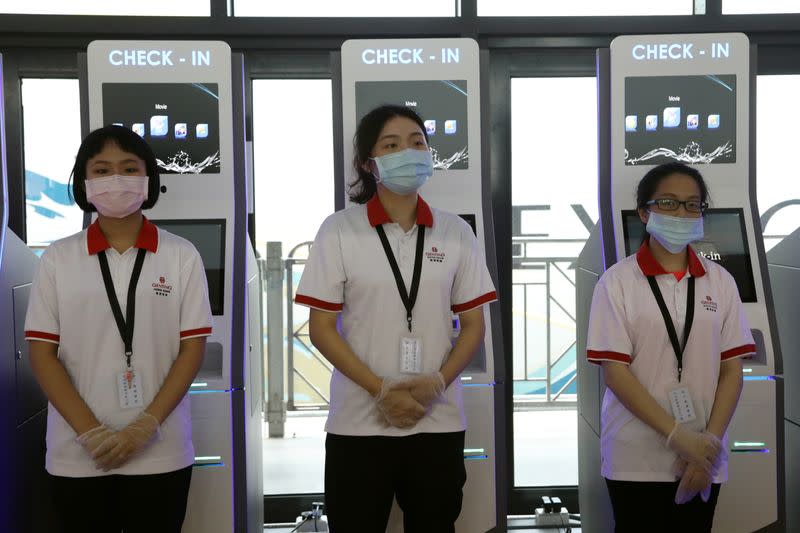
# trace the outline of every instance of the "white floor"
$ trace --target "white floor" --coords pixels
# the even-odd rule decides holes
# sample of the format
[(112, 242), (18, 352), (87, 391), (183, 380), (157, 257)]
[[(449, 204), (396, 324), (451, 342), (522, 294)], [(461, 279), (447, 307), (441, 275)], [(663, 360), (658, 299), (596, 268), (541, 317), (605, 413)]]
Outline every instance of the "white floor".
[[(564, 410), (533, 410), (514, 413), (515, 441), (515, 485), (520, 486), (552, 486), (577, 485), (578, 478), (577, 431), (577, 415), (574, 409)], [(264, 493), (272, 494), (323, 493), (325, 413), (293, 413), (286, 419), (284, 439), (264, 438)]]

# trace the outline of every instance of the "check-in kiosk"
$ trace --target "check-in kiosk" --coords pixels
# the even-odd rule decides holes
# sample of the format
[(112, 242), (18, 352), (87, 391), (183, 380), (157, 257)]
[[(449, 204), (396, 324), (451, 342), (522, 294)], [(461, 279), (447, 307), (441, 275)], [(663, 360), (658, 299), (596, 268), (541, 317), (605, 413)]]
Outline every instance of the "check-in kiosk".
[[(766, 260), (755, 199), (755, 83), (754, 52), (743, 34), (625, 36), (616, 38), (609, 49), (598, 50), (599, 160), (600, 223), (580, 258), (577, 289), (578, 321), (578, 353), (585, 353), (588, 318), (594, 285), (604, 270), (638, 249), (645, 230), (635, 211), (634, 193), (639, 180), (652, 166), (676, 160), (699, 168), (711, 191), (712, 206), (705, 215), (705, 238), (694, 245), (698, 254), (725, 267), (734, 276), (757, 347), (757, 355), (744, 361), (744, 385), (738, 408), (728, 430), (729, 478), (721, 493), (715, 516), (714, 532), (784, 531), (784, 439), (782, 362)], [(608, 531), (612, 512), (600, 472), (600, 411), (604, 390), (601, 372), (579, 356), (579, 490), (583, 532)]]
[(786, 518), (785, 531), (789, 532), (800, 531), (800, 506), (791, 504), (800, 502), (800, 330), (797, 323), (797, 318), (800, 314), (800, 230), (796, 230), (767, 253), (769, 274), (774, 296), (774, 306), (783, 357), (784, 403), (785, 480)]
[(157, 225), (194, 243), (203, 260), (214, 321), (212, 335), (208, 340), (203, 366), (190, 390), (195, 462), (184, 529), (185, 533), (259, 532), (263, 531), (262, 442), (261, 437), (263, 372), (260, 303), (260, 278), (253, 248), (247, 234), (247, 201), (248, 181), (245, 143), (243, 58), (222, 42), (95, 41), (89, 45), (85, 69), (81, 76), (85, 132), (110, 124), (119, 124), (141, 135), (154, 150), (161, 172), (161, 195), (156, 206), (144, 214)]
[[(9, 204), (7, 179), (4, 111), (0, 106), (0, 323), (4, 331), (0, 335), (0, 400), (3, 406), (0, 412), (0, 493), (0, 530), (42, 532), (50, 530), (47, 500), (47, 480), (44, 468), (47, 400), (37, 383), (30, 367), (28, 344), (25, 340), (24, 325), (33, 276), (38, 266), (39, 259), (8, 226)], [(2, 80), (2, 56), (0, 56), (0, 80)]]
[[(353, 180), (351, 165), (353, 157), (352, 141), (358, 121), (370, 110), (382, 104), (407, 105), (424, 119), (434, 161), (434, 175), (420, 191), (421, 196), (434, 207), (462, 216), (473, 228), (484, 250), (489, 268), (496, 282), (496, 259), (487, 166), (482, 156), (481, 56), (477, 43), (470, 39), (405, 39), (401, 40), (349, 40), (341, 48), (341, 105), (342, 149), (337, 154), (341, 173), (338, 178), (337, 209), (345, 208), (347, 184)], [(506, 517), (505, 500), (506, 485), (505, 460), (497, 455), (505, 450), (499, 437), (505, 434), (502, 388), (504, 368), (498, 305), (485, 307), (486, 337), (479, 352), (456, 386), (462, 386), (468, 427), (464, 454), (467, 472), (462, 512), (456, 526), (457, 532), (482, 533), (497, 527), (504, 529)], [(395, 504), (388, 531), (402, 531), (401, 515)], [(457, 317), (454, 317), (454, 335), (458, 335)]]

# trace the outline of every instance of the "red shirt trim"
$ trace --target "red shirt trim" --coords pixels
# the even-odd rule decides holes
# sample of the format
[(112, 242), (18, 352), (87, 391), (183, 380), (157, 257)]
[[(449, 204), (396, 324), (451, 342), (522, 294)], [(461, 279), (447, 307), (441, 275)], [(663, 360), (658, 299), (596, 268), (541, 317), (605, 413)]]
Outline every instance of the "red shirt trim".
[(756, 353), (756, 348), (755, 344), (748, 344), (725, 351), (721, 353), (721, 359), (722, 361), (744, 355), (751, 355)]
[(587, 350), (587, 357), (590, 363), (600, 364), (603, 361), (614, 361), (627, 364), (631, 364), (632, 360), (630, 355), (611, 351), (601, 351)]
[[(145, 217), (143, 217), (143, 221), (134, 247), (147, 250), (156, 254), (158, 247), (158, 228)], [(111, 248), (99, 226), (99, 220), (95, 220), (87, 229), (87, 250), (89, 255), (93, 255), (101, 251)]]
[(37, 339), (51, 341), (56, 343), (60, 342), (60, 335), (44, 332), (31, 330), (27, 330), (24, 332), (26, 340), (33, 340)]
[(464, 303), (451, 306), (451, 310), (455, 313), (462, 313), (469, 310), (473, 309), (490, 302), (497, 300), (497, 296), (496, 291), (492, 291), (470, 301)]
[[(367, 213), (370, 225), (374, 227), (383, 224), (393, 222), (385, 210), (380, 201), (378, 194), (375, 194), (367, 203)], [(416, 221), (417, 225), (423, 225), (429, 227), (433, 227), (433, 216), (429, 205), (418, 194), (417, 201), (417, 217)]]
[[(648, 238), (641, 246), (636, 255), (638, 265), (645, 276), (653, 276), (669, 274), (654, 257), (650, 248)], [(706, 271), (696, 253), (690, 246), (687, 247), (688, 255), (688, 272), (694, 277), (701, 277), (705, 275)]]
[(180, 331), (180, 338), (183, 339), (188, 337), (192, 337), (201, 336), (211, 335), (212, 331), (212, 327), (206, 327), (200, 328), (190, 330)]
[(307, 296), (298, 293), (295, 297), (295, 303), (306, 306), (327, 311), (338, 312), (342, 311), (344, 305), (340, 303), (333, 303)]

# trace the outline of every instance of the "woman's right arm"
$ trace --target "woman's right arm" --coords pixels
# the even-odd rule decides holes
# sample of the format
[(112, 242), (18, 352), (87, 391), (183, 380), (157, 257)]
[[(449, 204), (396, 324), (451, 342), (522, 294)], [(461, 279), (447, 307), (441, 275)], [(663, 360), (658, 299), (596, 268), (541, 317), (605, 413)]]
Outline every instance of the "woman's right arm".
[(605, 384), (628, 410), (635, 416), (666, 438), (674, 428), (675, 420), (653, 397), (633, 374), (627, 364), (610, 361), (603, 361), (602, 365)]
[(347, 343), (340, 335), (337, 329), (337, 320), (338, 314), (311, 308), (310, 313), (309, 330), (312, 343), (337, 370), (367, 391), (371, 396), (376, 397), (380, 393), (382, 385), (382, 379), (373, 373), (370, 368), (358, 358)]
[(58, 345), (49, 342), (30, 340), (29, 344), (30, 350), (30, 362), (32, 370), (39, 384), (50, 402), (79, 436), (92, 429), (101, 425), (91, 410), (79, 394), (58, 357)]

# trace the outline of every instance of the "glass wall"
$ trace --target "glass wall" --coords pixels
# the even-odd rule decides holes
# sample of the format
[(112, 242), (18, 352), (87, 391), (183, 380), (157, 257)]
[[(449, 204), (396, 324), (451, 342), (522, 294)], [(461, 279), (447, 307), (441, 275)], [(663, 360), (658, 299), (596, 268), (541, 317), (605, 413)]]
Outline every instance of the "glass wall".
[(800, 13), (800, 3), (796, 0), (722, 0), (722, 14), (757, 14), (780, 13)]
[(342, 0), (334, 2), (327, 0), (304, 0), (292, 2), (273, 0), (235, 0), (234, 12), (235, 16), (288, 17), (452, 17), (458, 15), (459, 5), (459, 0), (431, 0), (424, 2), (411, 3), (377, 2), (369, 0)]
[[(255, 199), (257, 248), (262, 257), (266, 257), (266, 241), (282, 242), (286, 279), (295, 294), (311, 242), (324, 219), (334, 211), (332, 95), (331, 80), (320, 80), (257, 80), (253, 82), (253, 116)], [(285, 395), (288, 411), (283, 438), (264, 438), (264, 494), (323, 493), (324, 453), (324, 427), (329, 401), (329, 385), (332, 367), (311, 344), (308, 334), (308, 309), (293, 304), (284, 286), (284, 308), (290, 328), (279, 341), (284, 345)]]
[(757, 95), (757, 186), (758, 206), (762, 219), (765, 247), (768, 251), (800, 226), (800, 177), (793, 165), (787, 163), (786, 156), (797, 151), (797, 135), (793, 125), (800, 122), (800, 106), (797, 102), (797, 96), (800, 92), (800, 75), (771, 75), (758, 77)]
[(138, 0), (134, 2), (128, 2), (101, 0), (28, 0), (23, 2), (6, 0), (0, 3), (0, 13), (15, 14), (81, 15), (156, 16), (210, 16), (210, 0)]
[(512, 78), (511, 83), (513, 291), (514, 448), (515, 486), (556, 486), (577, 484), (577, 455), (575, 277), (575, 262), (598, 217), (597, 196), (597, 139), (596, 83), (594, 78)]
[(478, 0), (478, 16), (623, 16), (692, 15), (694, 11), (694, 0), (608, 0), (604, 1), (590, 0), (533, 1), (523, 2), (517, 0)]
[(70, 175), (81, 139), (78, 79), (47, 79), (25, 78), (22, 82), (26, 211), (26, 226), (27, 242), (29, 246), (40, 249), (57, 240), (82, 230), (83, 213), (72, 201), (68, 187)]

